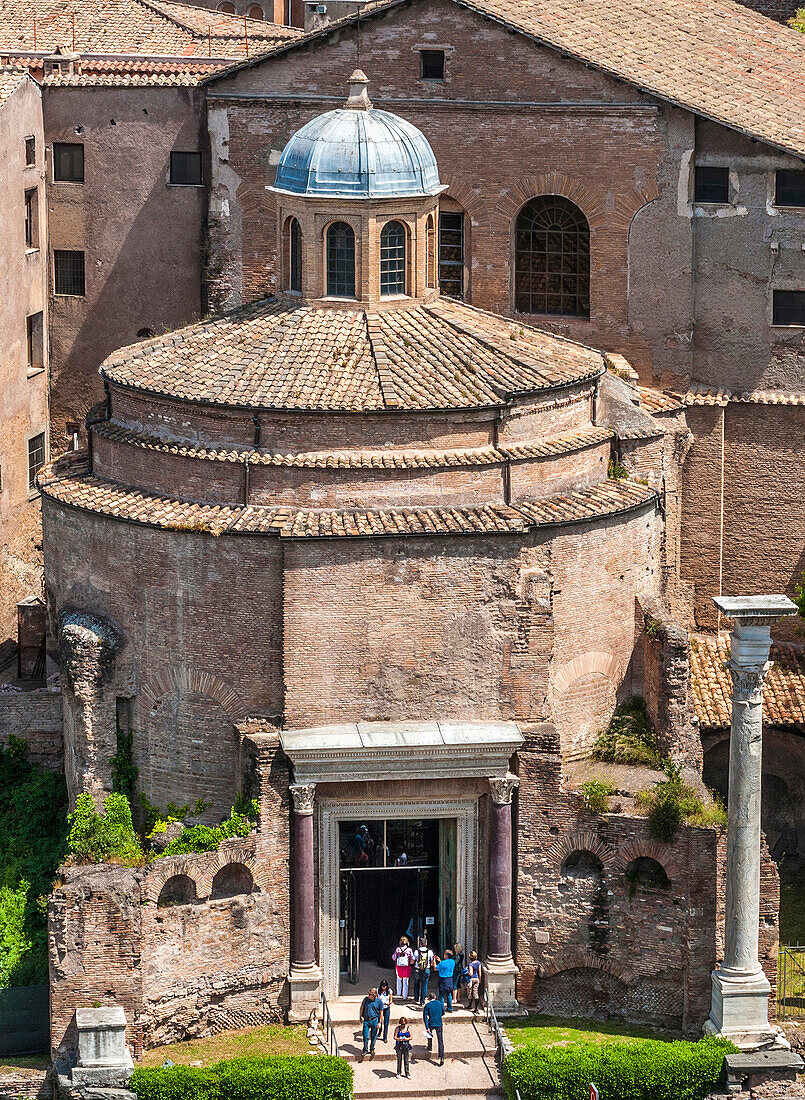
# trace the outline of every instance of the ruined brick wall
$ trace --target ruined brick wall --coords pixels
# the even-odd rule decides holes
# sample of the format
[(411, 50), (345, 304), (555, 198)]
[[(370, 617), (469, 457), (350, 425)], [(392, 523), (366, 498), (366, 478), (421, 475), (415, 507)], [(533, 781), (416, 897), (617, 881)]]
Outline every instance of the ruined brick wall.
[[(556, 741), (542, 732), (518, 754), (517, 860), (520, 868), (515, 921), (516, 960), (519, 967), (518, 996), (535, 1011), (572, 1015), (579, 1012), (611, 1014), (699, 1034), (710, 1007), (710, 975), (720, 955), (715, 926), (720, 918), (716, 874), (721, 861), (719, 836), (715, 830), (684, 827), (671, 844), (661, 844), (651, 839), (645, 819), (615, 813), (602, 816), (585, 812), (580, 795), (560, 792), (561, 762)], [(669, 882), (661, 887), (628, 880), (633, 859), (653, 859), (663, 867)], [(581, 851), (592, 854), (587, 867), (572, 867), (572, 854)], [(776, 913), (774, 893), (764, 903), (771, 920)]]
[(62, 702), (59, 690), (38, 689), (30, 692), (0, 693), (0, 744), (7, 744), (10, 736), (21, 738), (28, 745), (28, 758), (34, 764), (57, 772), (62, 770), (64, 761), (62, 722)]
[[(779, 591), (793, 597), (805, 567), (805, 512), (802, 505), (801, 449), (805, 433), (805, 409), (801, 406), (756, 405), (731, 402), (724, 407), (698, 406), (687, 409), (687, 419), (695, 439), (683, 467), (683, 503), (681, 554), (682, 580), (692, 582), (695, 594), (695, 623), (702, 629), (715, 629), (716, 611), (711, 598), (719, 593), (719, 562), (722, 568), (721, 590), (726, 594), (741, 592), (748, 594)], [(796, 627), (785, 619), (772, 627), (775, 637), (792, 638)], [(720, 540), (722, 463), (723, 467), (723, 549)]]
[(637, 690), (646, 700), (648, 714), (657, 734), (662, 753), (700, 773), (703, 760), (701, 739), (695, 713), (690, 677), (690, 645), (687, 632), (677, 624), (664, 619), (658, 605), (647, 602), (643, 608), (638, 608), (637, 623), (640, 658), (640, 682)]
[(756, 12), (769, 18), (782, 23), (787, 23), (796, 13), (800, 5), (796, 0), (739, 0), (743, 5)]

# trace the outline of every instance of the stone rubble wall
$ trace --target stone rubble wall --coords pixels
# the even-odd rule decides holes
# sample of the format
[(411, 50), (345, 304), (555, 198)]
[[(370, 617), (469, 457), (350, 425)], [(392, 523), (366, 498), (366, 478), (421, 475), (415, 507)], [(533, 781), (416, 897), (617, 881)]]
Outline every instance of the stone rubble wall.
[(60, 692), (44, 688), (23, 692), (0, 692), (0, 744), (6, 746), (11, 736), (24, 740), (28, 746), (28, 758), (32, 763), (59, 773), (64, 767), (64, 753), (62, 723), (62, 701)]

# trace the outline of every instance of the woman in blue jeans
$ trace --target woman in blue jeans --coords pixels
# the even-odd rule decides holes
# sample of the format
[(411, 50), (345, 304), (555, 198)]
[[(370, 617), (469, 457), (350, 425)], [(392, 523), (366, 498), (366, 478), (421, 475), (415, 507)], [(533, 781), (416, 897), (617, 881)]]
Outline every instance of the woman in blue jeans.
[(390, 1008), (393, 1001), (392, 993), (388, 981), (382, 980), (378, 988), (378, 997), (382, 1003), (383, 1007), (382, 1016), (382, 1042), (387, 1042), (390, 1019)]

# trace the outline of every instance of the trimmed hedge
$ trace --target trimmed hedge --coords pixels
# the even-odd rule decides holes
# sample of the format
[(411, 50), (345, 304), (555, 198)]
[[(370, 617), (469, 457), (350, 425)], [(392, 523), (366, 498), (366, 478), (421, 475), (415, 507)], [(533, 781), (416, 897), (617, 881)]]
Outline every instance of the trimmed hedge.
[(128, 1086), (142, 1100), (352, 1100), (353, 1069), (341, 1058), (329, 1056), (291, 1055), (278, 1055), (228, 1060), (202, 1068), (178, 1066), (168, 1068), (136, 1069)]
[(591, 1081), (598, 1086), (602, 1100), (704, 1100), (715, 1088), (721, 1078), (724, 1056), (737, 1050), (728, 1040), (705, 1038), (697, 1042), (646, 1040), (585, 1045), (567, 1048), (528, 1045), (511, 1052), (504, 1062), (503, 1077), (508, 1098), (515, 1100), (517, 1089), (522, 1100), (588, 1100)]

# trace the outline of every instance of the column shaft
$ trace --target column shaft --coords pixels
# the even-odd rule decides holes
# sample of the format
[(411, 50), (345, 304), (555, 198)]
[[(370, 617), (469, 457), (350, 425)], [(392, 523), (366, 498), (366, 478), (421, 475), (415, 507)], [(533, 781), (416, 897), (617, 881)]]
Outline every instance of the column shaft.
[(294, 813), (294, 855), (292, 873), (293, 930), (292, 943), (292, 965), (297, 966), (309, 966), (315, 962), (315, 910), (314, 887), (314, 841), (312, 813), (298, 813)]
[(512, 874), (512, 815), (510, 802), (501, 803), (493, 802), (492, 810), (490, 849), (489, 896), (489, 956), (495, 958), (511, 958)]

